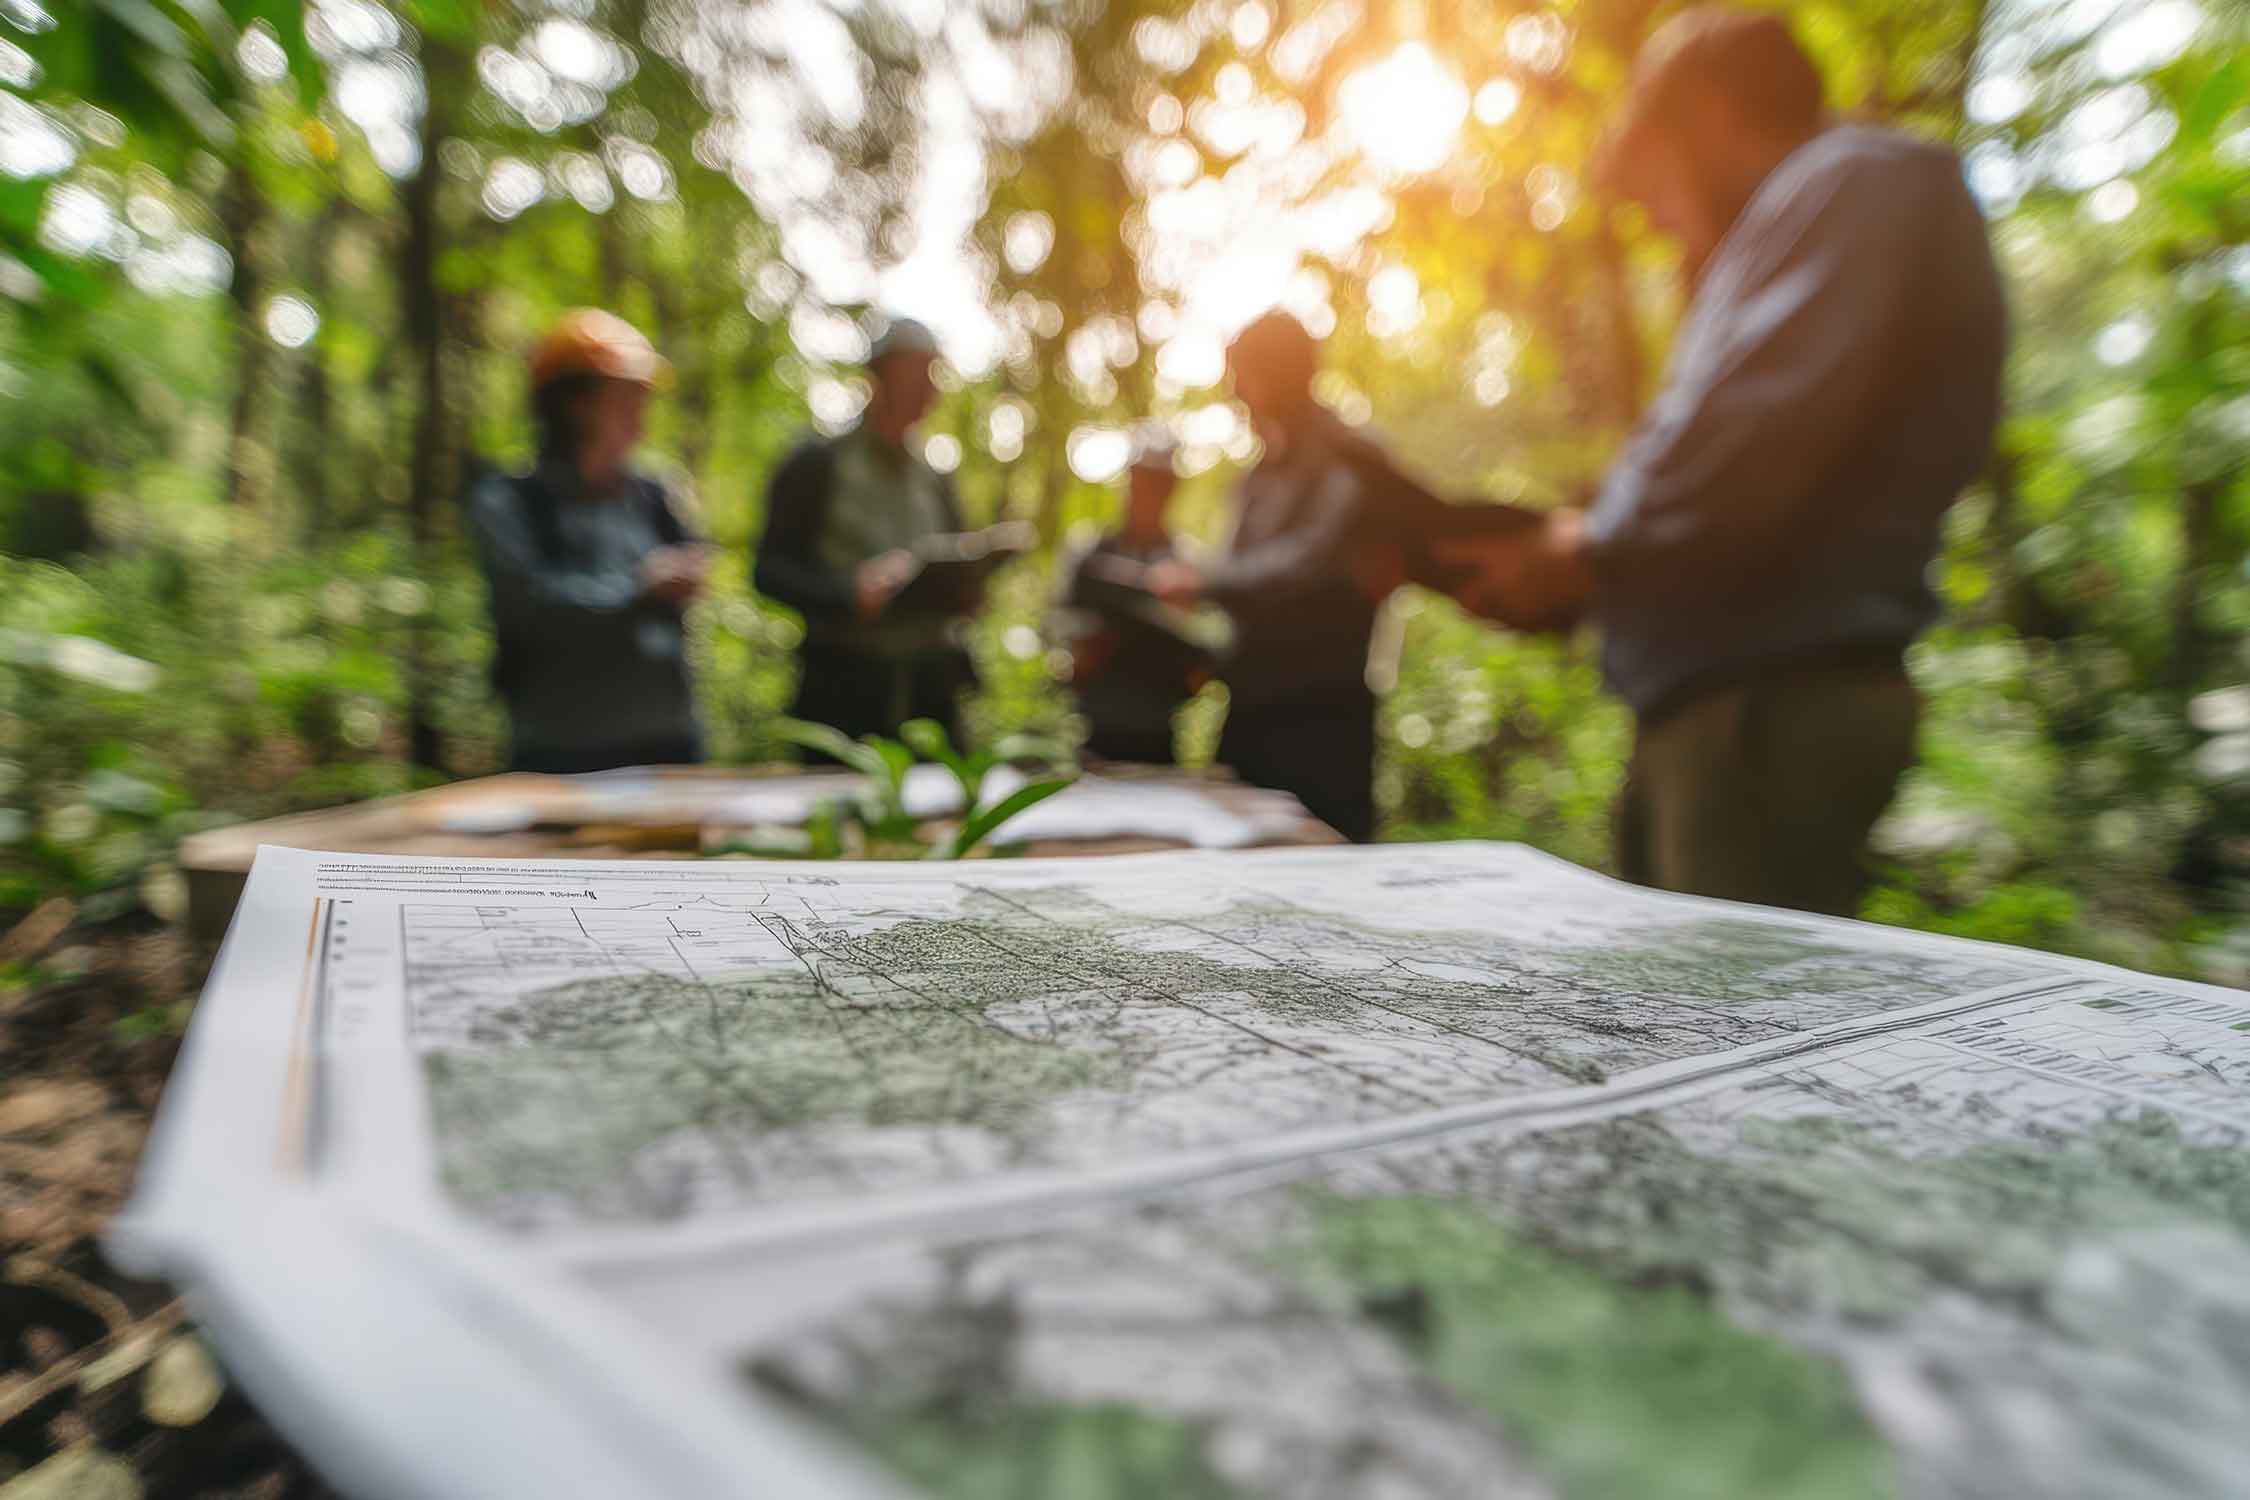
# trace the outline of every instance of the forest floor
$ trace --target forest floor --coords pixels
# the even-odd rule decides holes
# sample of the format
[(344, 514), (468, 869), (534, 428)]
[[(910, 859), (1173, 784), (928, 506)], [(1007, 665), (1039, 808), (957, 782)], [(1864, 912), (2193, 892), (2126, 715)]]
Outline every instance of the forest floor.
[(182, 1023), (213, 956), (173, 930), (153, 925), (78, 929), (70, 903), (58, 897), (0, 935), (0, 1500), (313, 1500), (333, 1493), (224, 1379), (168, 1287), (122, 1276), (102, 1256), (97, 1237), (128, 1196), (155, 1107), (177, 1053)]

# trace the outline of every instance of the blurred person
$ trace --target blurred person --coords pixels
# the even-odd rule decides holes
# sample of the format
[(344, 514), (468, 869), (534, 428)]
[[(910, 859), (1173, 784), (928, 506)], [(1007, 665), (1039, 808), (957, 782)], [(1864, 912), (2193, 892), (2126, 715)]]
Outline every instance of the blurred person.
[(1085, 752), (1101, 760), (1169, 765), (1174, 759), (1173, 715), (1210, 676), (1210, 652), (1190, 637), (1186, 621), (1164, 618), (1145, 590), (1148, 570), (1180, 557), (1174, 536), (1165, 528), (1165, 512), (1178, 484), (1173, 443), (1157, 429), (1140, 435), (1126, 477), (1126, 511), (1122, 526), (1072, 553), (1062, 564), (1056, 597), (1059, 623), (1070, 642), (1073, 693), (1089, 728)]
[(1618, 815), (1618, 867), (1627, 878), (1664, 889), (1842, 914), (1857, 910), (1867, 837), (1915, 756), (1920, 701), (1903, 668), (1905, 649), (1939, 614), (1927, 576), (1939, 546), (1941, 516), (1986, 462), (1999, 412), (2006, 314), (1985, 226), (1954, 153), (1939, 145), (1829, 117), (1816, 69), (1778, 16), (1701, 6), (1660, 27), (1636, 60), (1630, 98), (1596, 165), (1607, 191), (1636, 201), (1681, 249), (1693, 294), (1663, 385), (1587, 511), (1560, 511), (1527, 536), (1451, 548), (1451, 561), (1474, 575), (1456, 590), (1468, 605), (1507, 623), (1544, 628), (1586, 617), (1600, 628), (1606, 681), (1634, 710), (1637, 734)]
[(1175, 608), (1210, 602), (1223, 606), (1235, 624), (1234, 642), (1219, 666), (1231, 697), (1217, 758), (1252, 784), (1293, 792), (1313, 814), (1357, 843), (1374, 837), (1375, 695), (1369, 684), (1369, 661), (1378, 609), (1407, 573), (1399, 548), (1364, 543), (1394, 499), (1422, 494), (1393, 469), (1380, 451), (1314, 400), (1318, 344), (1293, 316), (1277, 310), (1249, 324), (1227, 351), (1234, 394), (1248, 412), (1262, 444), (1261, 460), (1236, 489), (1231, 535), (1208, 569), (1174, 557), (1149, 567), (1144, 586)]
[(930, 555), (960, 551), (965, 529), (950, 480), (929, 465), (907, 440), (935, 400), (933, 369), (940, 351), (932, 332), (914, 320), (898, 319), (873, 343), (866, 367), (872, 394), (858, 424), (836, 438), (806, 440), (783, 461), (769, 484), (767, 522), (755, 559), (754, 584), (762, 595), (800, 611), (806, 630), (793, 716), (833, 727), (850, 735), (891, 734), (911, 718), (933, 718), (958, 734), (961, 698), (976, 679), (958, 627), (979, 602), (973, 590), (951, 589), (932, 605), (910, 593)]
[(705, 586), (709, 553), (683, 521), (665, 484), (631, 467), (651, 389), (669, 376), (669, 367), (636, 328), (607, 312), (583, 308), (566, 314), (538, 344), (528, 360), (538, 456), (529, 474), (488, 473), (472, 484), (467, 510), (489, 591), (497, 643), (493, 676), (510, 718), (513, 769), (574, 774), (631, 765), (696, 763), (702, 757), (701, 730), (685, 660), (683, 613)]

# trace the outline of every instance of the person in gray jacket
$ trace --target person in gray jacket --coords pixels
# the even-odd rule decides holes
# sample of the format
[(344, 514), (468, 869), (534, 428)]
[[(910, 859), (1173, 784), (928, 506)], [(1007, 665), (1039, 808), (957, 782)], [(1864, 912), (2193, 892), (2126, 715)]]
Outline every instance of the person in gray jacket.
[(805, 441), (785, 458), (769, 481), (766, 524), (755, 555), (753, 582), (760, 595), (800, 611), (805, 625), (800, 681), (791, 714), (852, 735), (893, 734), (909, 719), (932, 718), (958, 732), (960, 698), (976, 681), (959, 627), (978, 602), (968, 590), (928, 605), (910, 594), (925, 554), (966, 533), (953, 488), (908, 442), (934, 401), (938, 344), (926, 326), (899, 318), (874, 342), (867, 364), (872, 393), (859, 424), (837, 437)]
[(1849, 915), (1864, 889), (1864, 842), (1914, 758), (1920, 701), (1903, 668), (1904, 651), (1939, 613), (1928, 578), (1945, 512), (1987, 461), (2000, 409), (2006, 311), (1985, 225), (1953, 153), (1942, 146), (1829, 117), (1818, 72), (1778, 16), (1702, 6), (1662, 26), (1636, 62), (1632, 96), (1596, 174), (1680, 244), (1693, 294), (1664, 383), (1587, 511), (1556, 511), (1543, 529), (1458, 549), (1463, 602), (1503, 622), (1540, 629), (1588, 617), (1600, 630), (1606, 680), (1635, 712), (1636, 738), (1618, 818), (1619, 872), (1643, 884), (1713, 896)]
[(1173, 557), (1149, 566), (1143, 587), (1174, 608), (1221, 605), (1234, 623), (1233, 640), (1217, 666), (1231, 697), (1217, 759), (1251, 784), (1291, 792), (1316, 816), (1354, 842), (1370, 842), (1378, 829), (1373, 787), (1376, 746), (1376, 699), (1368, 674), (1378, 614), (1389, 593), (1409, 576), (1408, 533), (1425, 512), (1447, 509), (1404, 476), (1377, 445), (1323, 408), (1311, 393), (1320, 358), (1318, 342), (1291, 313), (1274, 310), (1246, 326), (1227, 351), (1232, 384), (1261, 438), (1260, 461), (1239, 481), (1227, 543), (1206, 567)]
[(631, 466), (647, 396), (669, 369), (637, 329), (604, 311), (583, 308), (566, 315), (533, 352), (530, 366), (539, 455), (528, 474), (487, 472), (470, 486), (466, 514), (487, 581), (496, 638), (493, 679), (510, 715), (512, 769), (576, 774), (633, 765), (694, 763), (702, 758), (701, 731), (685, 658), (683, 612), (704, 586), (709, 559), (661, 482)]

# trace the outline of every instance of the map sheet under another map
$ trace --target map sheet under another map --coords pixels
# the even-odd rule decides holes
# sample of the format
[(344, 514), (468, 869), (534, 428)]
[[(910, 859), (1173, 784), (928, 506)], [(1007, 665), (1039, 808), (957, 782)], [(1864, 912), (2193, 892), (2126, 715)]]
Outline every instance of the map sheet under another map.
[(2250, 996), (1996, 947), (1634, 890), (1514, 846), (1440, 846), (943, 866), (429, 861), (263, 850), (201, 1009), (118, 1251), (177, 1277), (257, 1398), (355, 1494), (1402, 1497), (2236, 1495), (2250, 1467)]

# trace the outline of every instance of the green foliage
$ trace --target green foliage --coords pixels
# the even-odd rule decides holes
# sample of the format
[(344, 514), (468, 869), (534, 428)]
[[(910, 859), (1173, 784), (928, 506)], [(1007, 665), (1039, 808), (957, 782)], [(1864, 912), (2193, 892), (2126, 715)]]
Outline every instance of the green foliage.
[[(422, 1057), (434, 1113), (441, 1128), (476, 1118), (476, 1128), (441, 1131), (441, 1173), (461, 1207), (489, 1220), (519, 1223), (525, 1214), (586, 1220), (664, 1220), (719, 1201), (745, 1202), (771, 1189), (762, 1161), (800, 1126), (964, 1128), (1012, 1141), (1020, 1157), (1045, 1139), (1053, 1100), (1119, 1087), (1143, 1059), (1129, 1047), (1062, 1048), (1004, 1025), (1005, 1008), (1052, 982), (1053, 969), (1079, 947), (1058, 928), (1039, 932), (998, 983), (960, 987), (916, 979), (935, 943), (959, 942), (975, 922), (915, 921), (852, 936), (782, 916), (777, 919), (815, 963), (776, 965), (710, 981), (646, 972), (550, 986), (479, 1019), (479, 1038), (439, 1038)], [(710, 1153), (715, 1172), (701, 1184), (650, 1164), (649, 1151), (665, 1142)], [(686, 1004), (706, 1021), (691, 1033), (660, 1023), (665, 1008)], [(506, 1037), (518, 1044), (501, 1050), (481, 1045), (481, 1037)]]
[(2055, 885), (2026, 882), (2005, 882), (1982, 892), (1975, 904), (1959, 912), (1939, 912), (1911, 890), (1884, 887), (1870, 898), (1865, 915), (1873, 920), (1969, 938), (2041, 948), (2071, 950), (2081, 918), (2081, 902), (2067, 890)]
[(943, 845), (944, 852), (941, 856), (934, 851), (932, 856), (960, 860), (990, 840), (1014, 817), (1070, 786), (1070, 778), (1058, 777), (1025, 784), (990, 806), (978, 809), (966, 816), (954, 836)]
[(1627, 714), (1604, 696), (1587, 642), (1496, 638), (1449, 603), (1416, 594), (1394, 601), (1392, 609), (1405, 625), (1399, 680), (1383, 706), (1386, 753), (1378, 781), (1400, 837), (1475, 837), (1525, 841), (1600, 868), (1609, 859), (1609, 811), (1617, 790), (1630, 731)]
[(1056, 759), (1057, 746), (1028, 736), (1014, 736), (992, 749), (960, 753), (942, 724), (920, 718), (902, 726), (899, 740), (872, 734), (856, 740), (828, 726), (794, 720), (781, 720), (775, 731), (786, 742), (847, 766), (862, 778), (864, 787), (857, 799), (836, 799), (823, 807), (810, 836), (811, 857), (836, 857), (848, 847), (841, 831), (845, 821), (856, 823), (866, 850), (877, 854), (919, 848), (919, 820), (908, 810), (906, 779), (916, 763), (943, 765), (956, 782), (962, 813), (955, 831), (928, 844), (924, 858), (959, 860), (991, 841), (1013, 817), (1069, 786), (1073, 777), (1063, 774), (1028, 782), (988, 805), (984, 796), (988, 775), (997, 767), (1015, 759)]
[[(33, 64), (34, 76), (19, 95), (35, 108), (53, 112), (79, 102), (91, 102), (130, 131), (133, 155), (166, 174), (181, 171), (199, 150), (229, 159), (242, 151), (245, 129), (261, 88), (240, 61), (245, 33), (251, 28), (280, 54), (299, 102), (316, 99), (323, 80), (321, 64), (305, 33), (303, 3), (291, 0), (78, 0), (55, 8), (40, 24), (15, 28), (14, 42)], [(46, 292), (84, 303), (99, 291), (83, 265), (41, 243), (37, 231), (50, 179), (16, 179), (0, 196), (0, 247), (30, 269)], [(21, 21), (22, 13), (0, 10), (0, 15)]]
[(149, 1007), (119, 1018), (112, 1026), (114, 1037), (120, 1044), (131, 1045), (149, 1041), (178, 1037), (184, 1033), (192, 1007), (184, 1003)]
[[(874, 11), (846, 26), (861, 82), (858, 123), (813, 116), (772, 160), (730, 156), (772, 64), (729, 54), (722, 78), (687, 22), (747, 17), (727, 3), (591, 0), (570, 13), (626, 64), (600, 86), (563, 82), (540, 61), (540, 9), (458, 0), (371, 3), (342, 31), (295, 0), (52, 0), (0, 8), (10, 140), (40, 147), (0, 176), (0, 550), (0, 632), (90, 641), (156, 667), (159, 686), (127, 693), (10, 654), (0, 664), (0, 878), (11, 892), (164, 889), (168, 842), (205, 819), (261, 815), (494, 768), (500, 758), (481, 592), (450, 493), (463, 462), (528, 457), (520, 351), (565, 306), (609, 304), (651, 331), (681, 377), (651, 411), (650, 453), (698, 504), (721, 559), (688, 641), (715, 758), (739, 764), (783, 755), (799, 621), (749, 588), (764, 483), (857, 336), (765, 189), (819, 179), (832, 221), (887, 257), (913, 242), (925, 78), (954, 44)], [(1841, 108), (1956, 141), (1993, 212), (2017, 323), (2011, 419), (1990, 478), (1953, 515), (1938, 576), (1949, 620), (1914, 663), (1932, 699), (1923, 759), (1885, 836), (1886, 876), (1870, 915), (2180, 967), (2238, 941), (2226, 931), (2250, 829), (2250, 317), (2250, 63), (2243, 8), (2208, 4), (2175, 43), (2119, 56), (2113, 28), (2075, 10), (1935, 0), (1859, 5), (1789, 4)], [(1444, 492), (1550, 504), (1591, 485), (1653, 386), (1679, 293), (1675, 260), (1635, 211), (1606, 206), (1579, 177), (1657, 7), (1279, 6), (1263, 28), (1167, 0), (1116, 0), (995, 21), (1030, 98), (1040, 58), (1068, 57), (1068, 107), (982, 120), (988, 186), (971, 237), (992, 268), (999, 362), (948, 387), (925, 429), (960, 443), (958, 483), (971, 520), (1033, 519), (1047, 547), (1000, 572), (969, 640), (982, 682), (966, 713), (974, 747), (1008, 760), (1011, 733), (1067, 742), (1078, 732), (1044, 625), (1054, 545), (1116, 517), (1117, 495), (1072, 473), (1067, 437), (1079, 424), (1198, 412), (1221, 395), (1163, 366), (1164, 328), (1197, 312), (1183, 278), (1282, 218), (1377, 194), (1365, 237), (1305, 256), (1288, 298), (1334, 319), (1319, 395), (1380, 429), (1408, 467)], [(1592, 642), (1508, 639), (1412, 591), (1390, 613), (1402, 649), (1383, 706), (1379, 796), (1392, 837), (1511, 837), (1600, 866), (1630, 726), (1600, 689)], [(1493, 106), (1472, 111), (1435, 167), (1397, 171), (1348, 148), (1292, 173), (1260, 221), (1170, 243), (1156, 228), (1262, 170), (1260, 151), (1210, 129), (1210, 110), (1240, 92), (1325, 151), (1346, 78), (1417, 40)], [(1195, 541), (1214, 541), (1246, 443), (1200, 445), (1172, 518)], [(816, 852), (905, 831), (896, 807), (834, 809), (806, 833)], [(410, 222), (428, 226), (434, 396), (405, 281)], [(1188, 763), (1211, 757), (1226, 695), (1214, 685), (1180, 719)], [(977, 755), (921, 745), (874, 753), (879, 787), (917, 753), (981, 788)], [(161, 813), (98, 806), (86, 789), (108, 771), (159, 790)], [(549, 83), (550, 118), (503, 88), (511, 56)], [(409, 105), (385, 126), (363, 92), (387, 80)], [(1381, 288), (1411, 284), (1412, 318), (1386, 319)], [(280, 296), (318, 317), (277, 339)], [(1013, 227), (1040, 229), (1043, 254), (1011, 252)], [(417, 445), (439, 478), (418, 494)]]
[(925, 718), (902, 725), (902, 738), (922, 760), (944, 765), (955, 779), (965, 816), (953, 835), (932, 847), (930, 858), (962, 859), (990, 841), (1013, 817), (1070, 786), (1073, 776), (1064, 773), (1026, 783), (987, 805), (984, 795), (988, 776), (997, 765), (1020, 760), (1039, 760), (1059, 764), (1068, 757), (1065, 748), (1041, 737), (1021, 734), (1007, 736), (995, 748), (963, 754), (956, 752), (943, 725)]
[[(404, 574), (394, 548), (378, 537), (310, 556), (251, 566), (220, 558), (183, 559), (188, 539), (148, 537), (141, 548), (77, 568), (0, 558), (0, 876), (28, 880), (22, 905), (42, 893), (143, 892), (161, 912), (173, 907), (167, 865), (178, 837), (212, 820), (204, 807), (258, 814), (407, 789), (394, 738), (402, 685), (396, 665), (402, 634), (416, 614), (431, 610), (473, 652), (480, 605), (468, 579), (454, 579), (450, 597)], [(468, 772), (495, 766), (497, 729), (472, 657), (441, 704)]]
[(910, 1479), (944, 1500), (1127, 1500), (1160, 1495), (1172, 1500), (1224, 1500), (1235, 1492), (1214, 1474), (1202, 1455), (1202, 1437), (1189, 1424), (1128, 1406), (1040, 1406), (904, 1414), (863, 1424), (858, 1435)]
[(1638, 1497), (1843, 1497), (1889, 1495), (1894, 1489), (1889, 1453), (1859, 1411), (1842, 1370), (1738, 1325), (1709, 1295), (1680, 1284), (1632, 1285), (1524, 1242), (1477, 1208), (1435, 1199), (1317, 1200), (1312, 1235), (1303, 1253), (1313, 1275), (1336, 1284), (1368, 1315), (1392, 1325), (1404, 1344), (1446, 1387), (1487, 1412), (1573, 1500)]

